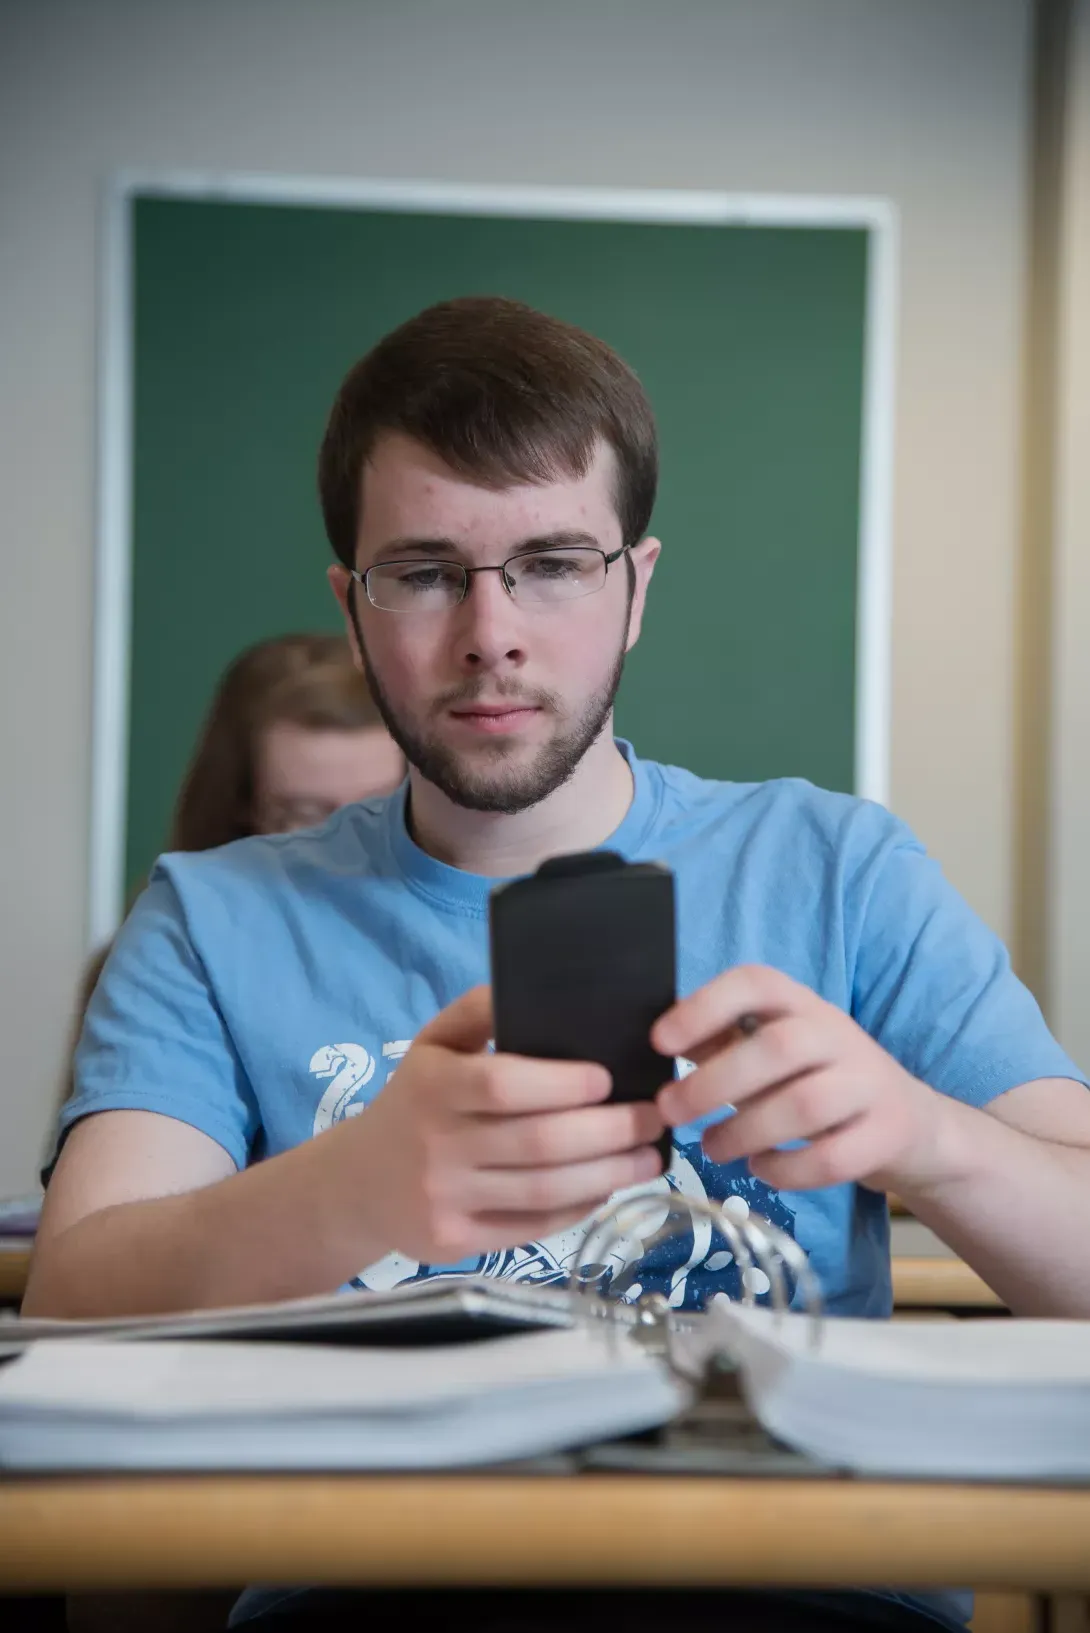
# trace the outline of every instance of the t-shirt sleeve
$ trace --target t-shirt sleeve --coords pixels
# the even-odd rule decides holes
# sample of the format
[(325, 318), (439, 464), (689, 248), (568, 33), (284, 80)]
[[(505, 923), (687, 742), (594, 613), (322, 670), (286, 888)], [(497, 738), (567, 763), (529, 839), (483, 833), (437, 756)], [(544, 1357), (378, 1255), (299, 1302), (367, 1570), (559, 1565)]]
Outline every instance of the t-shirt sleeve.
[(891, 823), (855, 878), (857, 901), (845, 927), (855, 935), (851, 1013), (867, 1031), (910, 1071), (935, 1089), (978, 1107), (1022, 1083), (1053, 1076), (1088, 1081), (1051, 1035), (1035, 999), (1012, 970), (1006, 949), (946, 880), (939, 866), (901, 823)]
[(106, 1110), (135, 1109), (166, 1114), (201, 1130), (223, 1147), (239, 1169), (245, 1166), (259, 1127), (258, 1106), (201, 960), (192, 943), (181, 904), (168, 877), (157, 872), (121, 928), (90, 1001), (75, 1056), (73, 1094), (62, 1110), (58, 1132), (58, 1149), (69, 1129), (84, 1116)]

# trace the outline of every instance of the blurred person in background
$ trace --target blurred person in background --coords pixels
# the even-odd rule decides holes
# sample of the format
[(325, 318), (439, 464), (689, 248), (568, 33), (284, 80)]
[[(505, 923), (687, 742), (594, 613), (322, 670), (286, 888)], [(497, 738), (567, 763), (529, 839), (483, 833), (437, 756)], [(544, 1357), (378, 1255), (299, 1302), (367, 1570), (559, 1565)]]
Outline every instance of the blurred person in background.
[(167, 847), (171, 851), (204, 851), (251, 835), (290, 832), (320, 824), (342, 806), (391, 792), (405, 775), (403, 757), (386, 730), (363, 677), (355, 667), (346, 639), (338, 636), (293, 633), (258, 643), (233, 660), (221, 679), (178, 796)]
[[(272, 637), (246, 649), (223, 671), (175, 803), (166, 850), (173, 852), (205, 851), (249, 836), (291, 832), (321, 824), (342, 806), (391, 792), (404, 776), (404, 760), (386, 729), (344, 636), (302, 633)], [(74, 1051), (88, 1004), (109, 953), (112, 942), (92, 956), (79, 985), (72, 1043)], [(62, 1093), (66, 1100), (72, 1089), (71, 1050)]]

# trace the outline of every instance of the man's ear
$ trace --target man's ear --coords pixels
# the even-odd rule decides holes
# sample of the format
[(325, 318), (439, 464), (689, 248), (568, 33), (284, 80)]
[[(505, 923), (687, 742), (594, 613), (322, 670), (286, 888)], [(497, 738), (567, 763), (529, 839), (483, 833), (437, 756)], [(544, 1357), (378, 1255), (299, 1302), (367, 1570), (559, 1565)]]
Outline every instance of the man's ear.
[(347, 635), (355, 665), (362, 672), (363, 666), (354, 606), (357, 585), (348, 569), (338, 562), (327, 567), (327, 579), (344, 617)]
[(636, 643), (641, 631), (643, 614), (648, 590), (656, 562), (661, 551), (661, 541), (652, 537), (646, 537), (630, 550), (629, 555), (635, 575), (635, 583), (632, 597), (625, 651), (630, 651)]

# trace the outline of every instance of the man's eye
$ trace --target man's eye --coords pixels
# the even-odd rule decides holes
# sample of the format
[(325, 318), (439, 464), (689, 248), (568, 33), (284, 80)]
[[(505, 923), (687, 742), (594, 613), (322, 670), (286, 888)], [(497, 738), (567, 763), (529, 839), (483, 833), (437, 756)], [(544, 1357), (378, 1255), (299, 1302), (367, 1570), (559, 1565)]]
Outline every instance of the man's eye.
[(459, 575), (454, 569), (437, 564), (428, 565), (404, 570), (399, 574), (398, 582), (410, 590), (425, 591), (436, 589), (448, 589), (458, 582)]
[(546, 579), (553, 578), (564, 578), (574, 576), (579, 572), (579, 562), (563, 555), (552, 556), (531, 556), (526, 559), (524, 569), (529, 576)]

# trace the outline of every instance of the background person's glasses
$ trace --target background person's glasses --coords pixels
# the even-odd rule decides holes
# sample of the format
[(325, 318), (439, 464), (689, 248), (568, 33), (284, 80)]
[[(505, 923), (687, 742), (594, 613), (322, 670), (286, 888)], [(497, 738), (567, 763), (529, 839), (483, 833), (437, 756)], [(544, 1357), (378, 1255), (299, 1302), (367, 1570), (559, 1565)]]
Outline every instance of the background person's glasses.
[(523, 552), (498, 565), (470, 568), (449, 560), (405, 560), (380, 563), (362, 572), (351, 570), (351, 576), (362, 585), (372, 606), (396, 612), (441, 612), (456, 606), (467, 596), (472, 575), (497, 571), (508, 594), (520, 604), (553, 604), (591, 595), (604, 587), (609, 566), (625, 553), (627, 545), (609, 554), (592, 547), (563, 546)]

